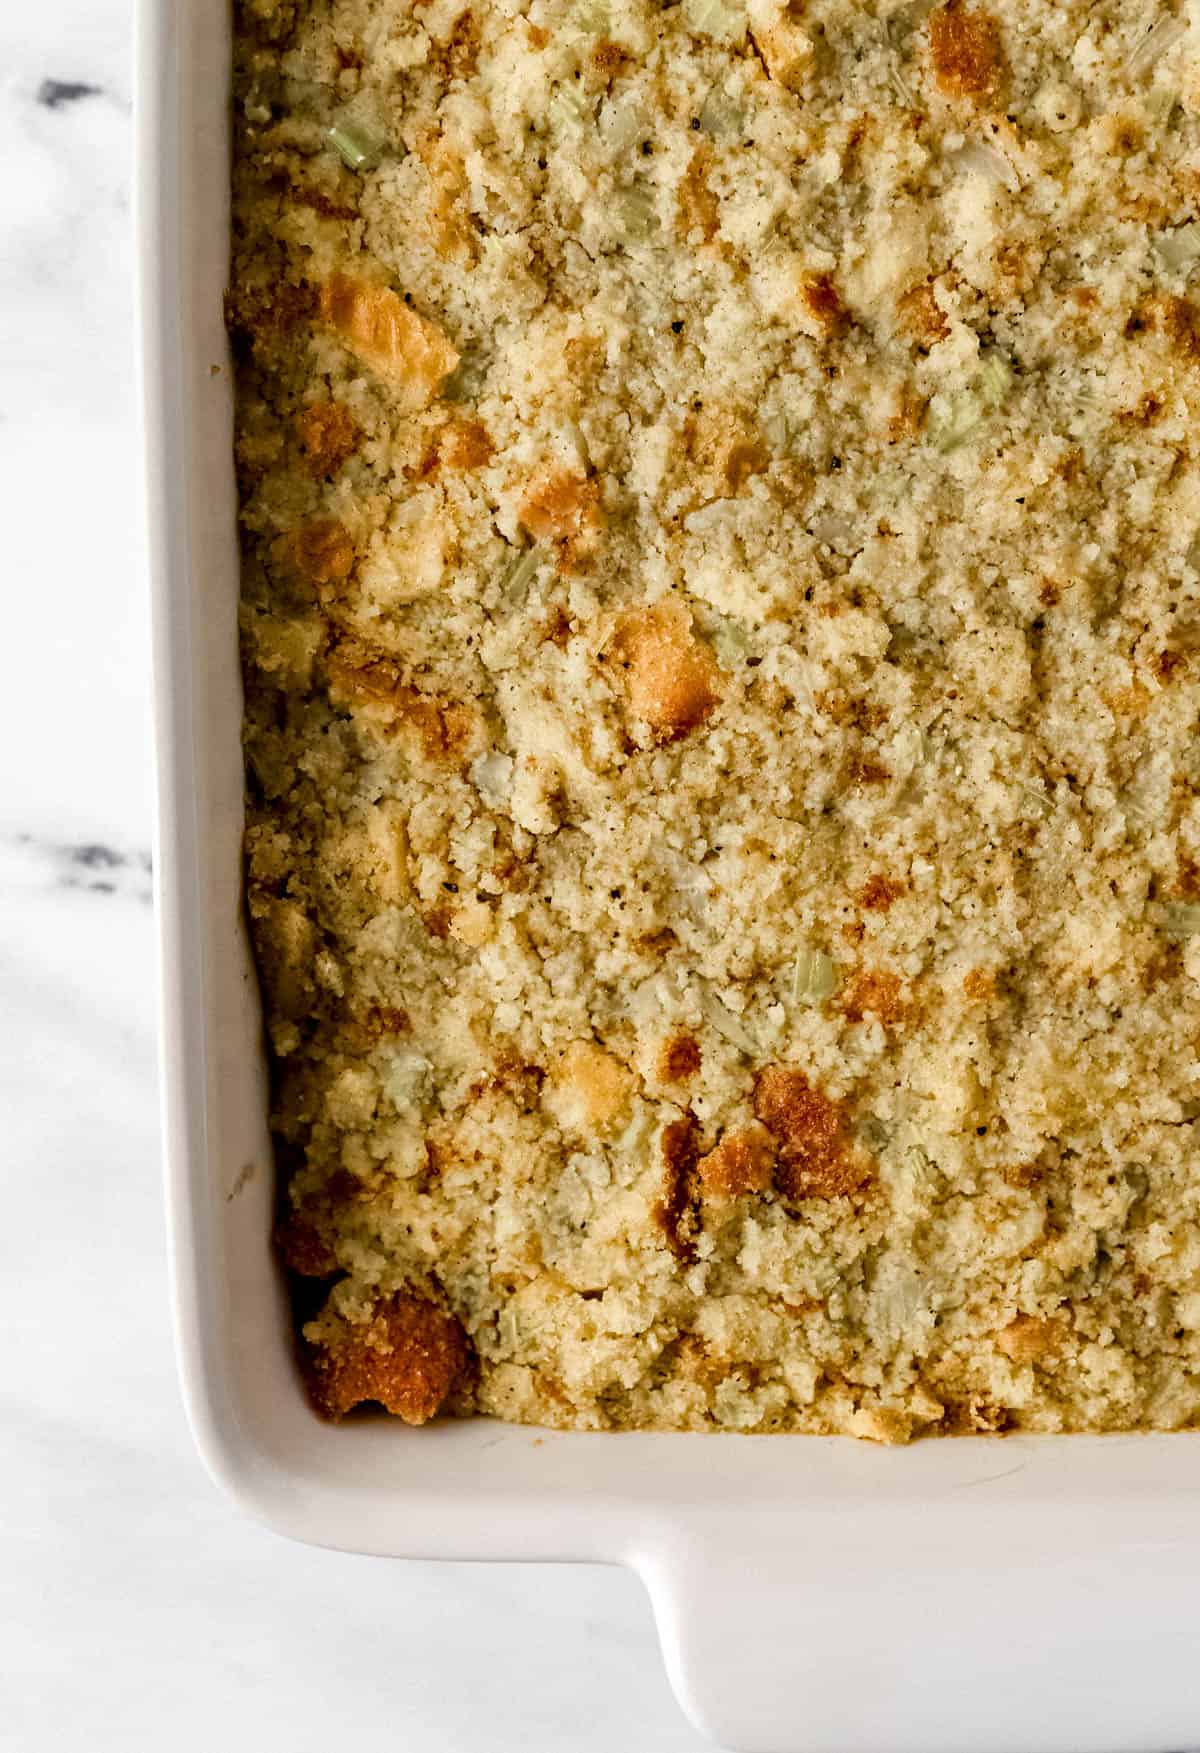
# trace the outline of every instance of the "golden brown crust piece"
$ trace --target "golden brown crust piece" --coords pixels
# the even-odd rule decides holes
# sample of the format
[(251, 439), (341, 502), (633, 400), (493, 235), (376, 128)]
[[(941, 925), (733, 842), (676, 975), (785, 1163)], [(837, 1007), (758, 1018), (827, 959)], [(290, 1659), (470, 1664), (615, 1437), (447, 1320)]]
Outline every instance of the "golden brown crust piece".
[(747, 481), (767, 468), (771, 453), (750, 417), (741, 411), (718, 404), (690, 414), (684, 424), (684, 435), (690, 461), (696, 468), (705, 498), (727, 497), (741, 493)]
[(776, 1152), (774, 1142), (765, 1127), (748, 1127), (725, 1135), (712, 1152), (701, 1158), (698, 1165), (700, 1183), (707, 1197), (726, 1200), (750, 1193), (764, 1193), (771, 1188)]
[(570, 1044), (557, 1063), (547, 1086), (545, 1102), (567, 1132), (587, 1136), (608, 1130), (618, 1121), (626, 1109), (632, 1086), (631, 1076), (618, 1058), (593, 1042), (580, 1040)]
[(700, 1045), (693, 1037), (684, 1035), (669, 1038), (661, 1044), (657, 1064), (658, 1077), (665, 1083), (683, 1082), (695, 1076), (701, 1068), (702, 1056)]
[(342, 523), (332, 518), (315, 518), (293, 530), (279, 541), (278, 552), (300, 577), (311, 583), (319, 590), (323, 587), (344, 584), (352, 574), (355, 563), (355, 549), (352, 537)]
[(310, 472), (319, 479), (335, 474), (355, 452), (361, 439), (361, 432), (351, 413), (343, 404), (328, 401), (307, 404), (297, 416), (296, 425), (302, 451)]
[(288, 1270), (303, 1278), (325, 1279), (337, 1272), (337, 1259), (329, 1238), (309, 1215), (293, 1211), (276, 1228), (276, 1245), (280, 1256)]
[(442, 437), (439, 456), (450, 469), (474, 470), (483, 466), (491, 460), (495, 447), (487, 429), (479, 421), (457, 420), (450, 423)]
[(360, 1190), (353, 1177), (338, 1169), (321, 1189), (296, 1199), (289, 1193), (286, 1209), (275, 1227), (275, 1243), (278, 1253), (288, 1270), (302, 1279), (330, 1279), (339, 1272), (336, 1244), (339, 1220), (353, 1207)]
[(842, 999), (843, 1013), (850, 1022), (861, 1022), (867, 1015), (874, 1015), (884, 1025), (894, 1025), (904, 1021), (909, 1011), (899, 976), (888, 970), (860, 970), (850, 982)]
[(753, 8), (751, 18), (752, 36), (771, 78), (787, 90), (797, 92), (802, 90), (815, 61), (815, 43), (804, 27), (804, 0), (789, 0), (778, 8), (770, 6)]
[(874, 873), (858, 894), (859, 905), (864, 911), (886, 913), (897, 899), (905, 892), (905, 885), (880, 873)]
[(660, 1143), (663, 1167), (662, 1196), (654, 1211), (654, 1218), (666, 1239), (668, 1247), (684, 1263), (694, 1260), (698, 1223), (695, 1205), (697, 1192), (696, 1175), (700, 1152), (700, 1131), (694, 1116), (689, 1113), (663, 1127)]
[(353, 640), (344, 640), (329, 655), (327, 662), (331, 698), (336, 702), (362, 706), (387, 733), (408, 737), (428, 764), (453, 766), (462, 762), (473, 747), (478, 729), (475, 716), (468, 708), (452, 701), (422, 693), (405, 682), (402, 666)]
[(805, 276), (801, 284), (801, 296), (804, 306), (825, 335), (832, 337), (842, 332), (849, 322), (849, 313), (844, 305), (831, 276), (827, 273), (812, 273)]
[(678, 191), (678, 230), (685, 240), (694, 234), (702, 245), (712, 244), (719, 226), (719, 204), (708, 185), (707, 177), (711, 164), (711, 152), (701, 144), (692, 154)]
[(413, 411), (425, 406), (459, 362), (459, 356), (445, 332), (410, 308), (394, 290), (337, 273), (321, 288), (321, 316), (351, 351), (392, 385), (403, 407)]
[(612, 647), (626, 673), (629, 705), (632, 716), (648, 724), (656, 741), (666, 743), (678, 741), (703, 724), (719, 703), (719, 669), (709, 647), (694, 635), (688, 611), (678, 602), (662, 601), (622, 616)]
[(1200, 308), (1190, 299), (1176, 294), (1160, 294), (1143, 301), (1135, 315), (1133, 333), (1145, 328), (1164, 338), (1172, 354), (1184, 362), (1193, 363), (1200, 357)]
[(542, 473), (531, 483), (521, 503), (521, 522), (535, 538), (553, 545), (557, 552), (560, 570), (574, 572), (596, 551), (604, 521), (599, 485), (596, 481), (564, 470), (550, 470)]
[(960, 0), (948, 0), (946, 4), (931, 14), (928, 25), (931, 60), (939, 88), (949, 96), (978, 99), (995, 91), (1003, 74), (1004, 60), (999, 28), (995, 19), (983, 8), (969, 7)]
[(946, 339), (950, 333), (950, 326), (936, 299), (932, 286), (927, 282), (907, 290), (897, 301), (897, 317), (900, 328), (914, 340), (927, 347)]
[(776, 1184), (785, 1197), (796, 1199), (845, 1197), (861, 1192), (872, 1177), (872, 1170), (864, 1155), (852, 1146), (844, 1105), (830, 1100), (798, 1069), (776, 1064), (765, 1067), (756, 1081), (754, 1097), (756, 1115), (776, 1142), (779, 1154), (775, 1172)]
[(468, 1346), (460, 1323), (449, 1313), (411, 1293), (399, 1292), (374, 1307), (367, 1319), (356, 1323), (339, 1314), (325, 1314), (316, 1325), (324, 1327), (320, 1338), (310, 1344), (307, 1363), (309, 1388), (316, 1408), (335, 1422), (360, 1403), (375, 1402), (410, 1425), (424, 1424), (436, 1415), (469, 1362)]
[(1065, 1324), (1060, 1318), (1020, 1315), (997, 1334), (997, 1346), (1013, 1363), (1022, 1364), (1040, 1363), (1052, 1357), (1062, 1345), (1066, 1336)]
[(310, 285), (273, 280), (250, 280), (247, 276), (228, 292), (225, 303), (226, 323), (234, 337), (247, 339), (256, 355), (266, 356), (292, 336), (317, 308), (319, 296)]

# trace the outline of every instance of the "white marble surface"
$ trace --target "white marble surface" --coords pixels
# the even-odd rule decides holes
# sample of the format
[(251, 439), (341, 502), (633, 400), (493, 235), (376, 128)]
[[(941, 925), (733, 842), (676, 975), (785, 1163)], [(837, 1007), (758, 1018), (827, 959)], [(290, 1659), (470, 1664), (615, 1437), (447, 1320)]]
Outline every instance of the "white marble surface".
[(276, 1748), (323, 1753), (341, 1733), (410, 1753), (600, 1752), (677, 1753), (702, 1746), (674, 1707), (662, 1670), (647, 1601), (633, 1576), (592, 1568), (429, 1566), (345, 1557), (289, 1545), (244, 1522), (204, 1478), (185, 1428), (171, 1354), (164, 1269), (152, 1006), (147, 641), (132, 357), (130, 8), (127, 0), (5, 0), (0, 9), (0, 454), (5, 663), (0, 705), (0, 1300), (0, 1745), (20, 1753)]

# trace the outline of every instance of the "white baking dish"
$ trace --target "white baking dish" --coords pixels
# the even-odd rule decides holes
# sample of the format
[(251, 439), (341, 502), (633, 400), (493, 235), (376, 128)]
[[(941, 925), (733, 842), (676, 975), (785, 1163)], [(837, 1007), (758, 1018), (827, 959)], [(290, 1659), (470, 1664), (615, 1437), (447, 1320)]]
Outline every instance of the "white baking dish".
[(672, 1679), (685, 1710), (713, 1737), (733, 1748), (928, 1753), (1094, 1753), (1200, 1745), (1200, 1636), (1194, 1602), (1200, 1562), (1200, 1441), (1194, 1438), (956, 1440), (885, 1451), (834, 1439), (540, 1434), (480, 1420), (413, 1431), (384, 1419), (329, 1428), (310, 1413), (294, 1366), (287, 1305), (268, 1250), (272, 1189), (257, 993), (239, 915), (242, 773), (235, 612), (237, 589), (230, 385), (221, 309), (227, 262), (228, 0), (143, 0), (139, 56), (141, 265), (158, 734), (162, 1029), (168, 1188), (180, 1363), (195, 1437), (212, 1474), (262, 1522), (303, 1540), (384, 1555), (460, 1558), (607, 1560), (634, 1565), (651, 1591)]

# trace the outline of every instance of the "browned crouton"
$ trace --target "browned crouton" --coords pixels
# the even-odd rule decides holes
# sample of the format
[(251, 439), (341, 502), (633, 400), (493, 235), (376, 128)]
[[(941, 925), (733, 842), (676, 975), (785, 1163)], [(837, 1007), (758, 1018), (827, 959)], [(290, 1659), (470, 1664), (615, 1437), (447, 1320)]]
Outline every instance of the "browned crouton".
[(719, 703), (719, 670), (710, 648), (692, 630), (691, 617), (682, 604), (665, 599), (643, 608), (628, 611), (621, 618), (612, 648), (625, 671), (630, 715), (648, 724), (656, 741), (666, 744), (683, 738), (705, 721)]
[(309, 1342), (308, 1379), (312, 1398), (321, 1414), (336, 1421), (360, 1403), (376, 1402), (411, 1425), (424, 1424), (436, 1414), (468, 1362), (467, 1339), (457, 1318), (415, 1294), (400, 1292), (377, 1304), (367, 1320), (359, 1322), (326, 1311), (316, 1324), (320, 1335)]

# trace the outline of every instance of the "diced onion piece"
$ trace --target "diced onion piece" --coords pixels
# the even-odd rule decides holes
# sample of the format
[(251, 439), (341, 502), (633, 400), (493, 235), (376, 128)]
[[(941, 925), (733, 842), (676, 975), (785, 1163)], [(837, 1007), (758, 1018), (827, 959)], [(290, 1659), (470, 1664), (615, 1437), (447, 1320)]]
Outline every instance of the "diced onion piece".
[(888, 66), (888, 80), (894, 94), (902, 106), (908, 109), (918, 108), (915, 95), (896, 61), (892, 60)]
[(706, 985), (700, 993), (700, 1006), (706, 1018), (717, 1032), (740, 1052), (748, 1057), (755, 1057), (759, 1052), (759, 1043), (747, 1028)]
[(647, 128), (646, 116), (641, 105), (627, 98), (607, 99), (603, 104), (598, 117), (598, 132), (610, 154), (616, 159), (629, 150), (638, 139), (644, 136)]
[(1167, 17), (1158, 21), (1133, 49), (1126, 62), (1126, 71), (1134, 78), (1146, 72), (1187, 34), (1188, 26), (1183, 17)]
[(1181, 942), (1200, 934), (1200, 903), (1176, 901), (1167, 903), (1164, 909), (1163, 928), (1164, 934), (1173, 941)]
[(707, 503), (688, 513), (684, 520), (684, 527), (691, 534), (705, 535), (720, 528), (729, 521), (734, 512), (735, 501), (728, 498), (718, 498)]
[(813, 536), (836, 553), (849, 554), (864, 546), (863, 540), (858, 539), (854, 523), (843, 514), (826, 510), (813, 519), (811, 526)]
[(345, 166), (351, 171), (361, 174), (377, 167), (383, 155), (383, 144), (367, 133), (360, 125), (347, 121), (332, 125), (326, 132), (326, 140), (337, 152)]
[(932, 10), (936, 0), (914, 0), (913, 4), (898, 7), (882, 24), (882, 39), (886, 57), (888, 81), (900, 103), (911, 110), (919, 107), (917, 99), (902, 68), (902, 61), (906, 54), (911, 36)]
[(775, 413), (767, 416), (762, 422), (762, 430), (774, 453), (783, 455), (789, 450), (791, 443), (791, 429), (786, 415), (782, 413)]
[(727, 93), (719, 80), (711, 89), (706, 97), (698, 118), (701, 131), (713, 138), (731, 138), (740, 136), (745, 126), (746, 118), (745, 111)]
[(910, 0), (910, 4), (897, 7), (886, 21), (884, 28), (887, 39), (895, 46), (900, 46), (924, 22), (939, 0)]
[(892, 1138), (892, 1133), (888, 1126), (876, 1115), (868, 1113), (864, 1117), (858, 1129), (863, 1142), (872, 1150), (878, 1153), (886, 1149)]
[(1014, 782), (1022, 796), (1027, 799), (1034, 814), (1042, 818), (1047, 818), (1053, 814), (1053, 801), (1040, 787), (1018, 780)]
[(710, 37), (716, 41), (729, 44), (739, 44), (744, 41), (747, 29), (747, 17), (745, 7), (734, 0), (684, 0), (683, 11), (686, 23), (693, 33)]
[(693, 912), (698, 908), (702, 910), (711, 891), (712, 885), (711, 877), (693, 860), (669, 847), (663, 847), (659, 855), (662, 866), (669, 878), (678, 898)]
[(958, 169), (981, 176), (986, 180), (1004, 187), (1014, 193), (1020, 190), (1020, 180), (1012, 163), (992, 146), (983, 142), (971, 141), (952, 156), (951, 162)]
[(494, 804), (504, 804), (508, 799), (515, 763), (511, 757), (499, 751), (492, 750), (478, 757), (470, 767), (470, 778), (485, 801)]
[(1187, 272), (1200, 258), (1200, 224), (1189, 222), (1177, 228), (1158, 234), (1153, 240), (1154, 249), (1169, 270), (1173, 272)]
[(645, 186), (635, 186), (617, 192), (613, 204), (613, 213), (619, 230), (628, 242), (644, 242), (650, 237), (656, 226), (657, 219), (653, 196)]
[(927, 428), (931, 443), (944, 454), (953, 451), (973, 435), (982, 423), (986, 414), (999, 408), (1008, 396), (1015, 380), (1012, 364), (1000, 352), (989, 352), (982, 360), (979, 371), (969, 387), (954, 393), (942, 393), (934, 396), (930, 404)]
[(835, 964), (826, 952), (806, 948), (798, 954), (793, 970), (792, 989), (793, 1002), (814, 1005), (820, 1005), (837, 990), (838, 978)]

